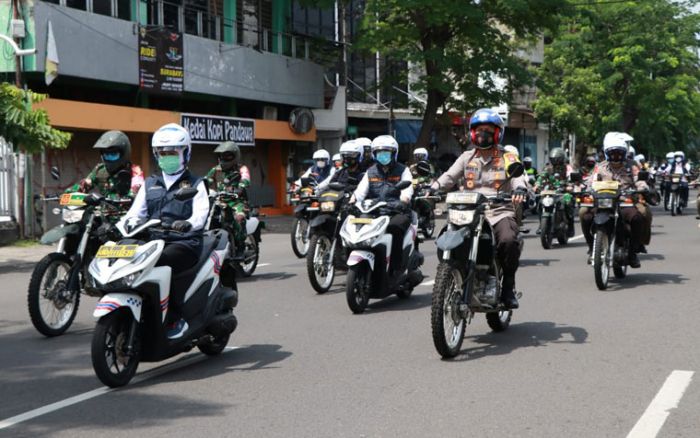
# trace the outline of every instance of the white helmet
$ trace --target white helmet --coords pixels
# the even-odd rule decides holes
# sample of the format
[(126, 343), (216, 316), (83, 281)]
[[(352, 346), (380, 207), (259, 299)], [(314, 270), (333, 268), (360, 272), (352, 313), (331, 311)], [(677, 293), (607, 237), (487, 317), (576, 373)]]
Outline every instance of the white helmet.
[(685, 155), (683, 151), (676, 151), (674, 154), (674, 158), (676, 158), (680, 157), (682, 162), (683, 161), (685, 160)]
[(343, 143), (340, 148), (340, 155), (344, 157), (346, 155), (352, 155), (359, 154), (357, 158), (360, 162), (363, 158), (363, 146), (355, 140), (350, 140)]
[[(397, 142), (393, 136), (389, 135), (380, 135), (373, 140), (371, 145), (372, 147), (372, 153), (376, 161), (383, 165), (388, 165), (396, 161), (399, 147)], [(382, 160), (379, 160), (377, 154), (381, 151), (391, 151), (391, 157), (390, 161), (386, 162), (382, 162)]]
[(341, 154), (337, 153), (333, 155), (332, 160), (333, 162), (342, 160)]
[(418, 148), (413, 151), (414, 158), (415, 157), (419, 155), (423, 158), (418, 159), (423, 161), (428, 160), (429, 156), (428, 150), (424, 148)]
[(666, 155), (666, 157), (667, 161), (672, 162), (674, 158), (675, 155), (674, 152), (668, 152)]
[(634, 147), (633, 146), (628, 144), (628, 156), (630, 157), (634, 157), (636, 155), (636, 151)]
[(645, 156), (643, 154), (639, 154), (634, 156), (634, 160), (641, 163), (645, 161)]
[(514, 154), (517, 156), (519, 156), (519, 151), (515, 146), (511, 145), (506, 145), (504, 148), (506, 152), (513, 154)]
[(371, 146), (372, 144), (372, 140), (366, 137), (361, 137), (354, 140), (356, 143), (360, 145), (360, 147)]
[(606, 134), (603, 144), (603, 149), (607, 160), (610, 160), (610, 153), (618, 151), (622, 154), (623, 161), (627, 155), (628, 149), (627, 142), (616, 132), (611, 132)]
[(160, 152), (169, 151), (177, 151), (180, 157), (180, 166), (175, 172), (165, 172), (174, 175), (181, 173), (187, 165), (191, 156), (191, 138), (189, 132), (183, 127), (175, 123), (169, 123), (158, 129), (154, 134), (152, 140), (152, 150), (157, 161), (160, 157)]

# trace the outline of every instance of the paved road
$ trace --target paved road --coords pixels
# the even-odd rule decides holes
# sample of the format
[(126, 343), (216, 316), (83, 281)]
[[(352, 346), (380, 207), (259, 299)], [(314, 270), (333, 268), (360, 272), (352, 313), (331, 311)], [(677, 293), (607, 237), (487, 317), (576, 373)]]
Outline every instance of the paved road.
[[(267, 234), (264, 238), (261, 266), (253, 279), (240, 283), (239, 327), (230, 344), (234, 348), (215, 359), (192, 353), (174, 360), (173, 369), (144, 363), (138, 374), (146, 378), (122, 390), (89, 392), (101, 387), (91, 369), (89, 351), (94, 300), (86, 297), (73, 328), (61, 338), (45, 339), (36, 333), (27, 319), (25, 295), (31, 264), (4, 264), (0, 269), (0, 420), (87, 393), (94, 397), (0, 430), (0, 436), (92, 437), (96, 434), (117, 437), (149, 436), (380, 437), (411, 436), (626, 437), (649, 406), (652, 421), (654, 409), (673, 407), (658, 437), (700, 437), (700, 378), (677, 372), (665, 383), (675, 370), (700, 372), (698, 345), (700, 302), (697, 261), (700, 233), (692, 216), (674, 218), (657, 210), (650, 254), (642, 257), (642, 267), (603, 293), (595, 288), (592, 270), (585, 265), (585, 243), (580, 238), (566, 246), (543, 251), (534, 233), (527, 237), (517, 284), (526, 293), (507, 333), (491, 334), (483, 317), (477, 317), (467, 331), (462, 354), (454, 361), (441, 361), (433, 348), (429, 323), (431, 286), (420, 286), (409, 301), (392, 298), (372, 304), (366, 315), (352, 315), (346, 305), (340, 277), (336, 289), (320, 297), (311, 290), (302, 261), (293, 258), (286, 234)], [(434, 244), (425, 243), (426, 273), (434, 276), (436, 264)], [(647, 432), (659, 423), (640, 424)]]

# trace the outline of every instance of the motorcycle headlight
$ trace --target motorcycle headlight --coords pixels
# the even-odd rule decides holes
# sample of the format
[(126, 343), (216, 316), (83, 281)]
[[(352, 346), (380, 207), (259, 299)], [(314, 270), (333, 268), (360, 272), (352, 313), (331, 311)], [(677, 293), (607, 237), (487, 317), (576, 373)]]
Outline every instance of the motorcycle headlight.
[(62, 218), (65, 223), (76, 223), (81, 221), (85, 210), (79, 209), (72, 210), (65, 207), (62, 211)]
[(448, 214), (448, 218), (449, 222), (455, 225), (461, 226), (470, 224), (474, 219), (475, 214), (475, 210), (463, 210), (449, 209)]
[(554, 198), (550, 197), (546, 197), (542, 199), (542, 205), (545, 207), (550, 207), (554, 205)]
[(613, 199), (611, 198), (603, 198), (598, 200), (598, 207), (601, 208), (608, 209), (613, 207)]
[(321, 207), (321, 211), (326, 212), (333, 212), (335, 209), (335, 202), (331, 201), (324, 201), (326, 202), (322, 202), (320, 206)]
[(110, 290), (121, 290), (130, 289), (134, 281), (137, 279), (141, 272), (138, 272), (132, 273), (125, 276), (116, 280), (110, 282), (105, 285), (104, 284), (104, 288)]

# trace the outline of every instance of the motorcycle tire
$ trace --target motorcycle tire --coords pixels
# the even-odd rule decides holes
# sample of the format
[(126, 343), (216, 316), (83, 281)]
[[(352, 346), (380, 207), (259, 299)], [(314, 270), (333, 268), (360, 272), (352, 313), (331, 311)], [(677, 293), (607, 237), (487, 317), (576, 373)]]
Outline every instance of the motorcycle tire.
[(512, 318), (513, 310), (504, 310), (497, 312), (490, 312), (486, 314), (487, 323), (493, 332), (500, 332), (505, 331), (509, 326)]
[(540, 229), (541, 231), (540, 236), (541, 244), (544, 249), (552, 249), (552, 235), (550, 231), (550, 225), (552, 218), (550, 217), (542, 217), (540, 220)]
[(678, 197), (677, 193), (673, 193), (671, 196), (670, 209), (671, 207), (671, 213), (672, 217), (677, 215), (678, 203)]
[(198, 345), (198, 349), (204, 354), (210, 356), (214, 356), (218, 355), (222, 353), (226, 347), (230, 339), (231, 333), (227, 333), (227, 334), (214, 337), (210, 342), (206, 342)]
[(427, 239), (432, 239), (434, 235), (435, 229), (435, 215), (433, 210), (431, 207), (429, 217), (427, 224), (422, 227), (422, 232), (423, 236)]
[[(135, 355), (128, 357), (122, 350), (130, 335), (129, 331), (132, 324), (133, 316), (129, 308), (122, 307), (102, 317), (98, 321), (92, 338), (91, 353), (93, 369), (101, 382), (110, 387), (120, 387), (128, 384), (135, 374), (140, 361), (137, 347)], [(134, 336), (134, 345), (138, 347), (139, 336), (138, 329)]]
[(669, 211), (670, 197), (669, 193), (664, 193), (663, 196), (664, 209), (665, 211)]
[(364, 312), (368, 304), (370, 291), (371, 271), (368, 262), (364, 261), (359, 264), (349, 267), (346, 279), (346, 300), (351, 311), (355, 314), (360, 314)]
[(309, 225), (308, 220), (304, 218), (295, 218), (292, 229), (291, 236), (291, 241), (292, 249), (297, 258), (305, 258), (308, 251), (309, 242), (306, 237), (306, 233)]
[(615, 278), (619, 279), (623, 279), (626, 277), (627, 269), (627, 265), (621, 265), (617, 263), (613, 263), (613, 271)]
[[(246, 256), (244, 260), (238, 264), (237, 270), (242, 276), (246, 278), (252, 276), (256, 269), (259, 259), (259, 246), (254, 236), (252, 235), (247, 235), (245, 243), (245, 252)], [(250, 253), (250, 256), (246, 255)]]
[[(320, 258), (327, 258), (332, 248), (332, 241), (328, 235), (324, 233), (317, 233), (310, 237), (309, 248), (306, 258), (307, 271), (311, 285), (318, 294), (322, 294), (326, 292), (332, 287), (335, 274), (334, 260), (329, 260), (323, 267), (326, 271), (326, 275), (324, 278), (322, 272), (318, 272), (317, 268), (321, 268), (321, 262), (317, 267), (317, 260)], [(319, 253), (324, 250), (323, 254)]]
[(438, 353), (444, 359), (453, 358), (459, 354), (463, 341), (467, 323), (466, 319), (458, 314), (459, 304), (463, 302), (463, 294), (467, 293), (464, 286), (464, 281), (471, 281), (471, 279), (460, 265), (453, 261), (441, 261), (438, 266), (432, 294), (431, 309), (431, 326), (434, 345)]
[(608, 254), (610, 250), (608, 235), (603, 230), (598, 230), (595, 235), (593, 253), (593, 258), (594, 272), (596, 285), (599, 290), (606, 290), (608, 285), (609, 275)]
[[(30, 319), (34, 327), (44, 336), (51, 337), (62, 335), (72, 324), (77, 314), (80, 300), (80, 292), (75, 293), (68, 302), (57, 297), (49, 299), (46, 294), (55, 294), (66, 287), (72, 263), (70, 257), (62, 253), (50, 253), (41, 259), (34, 268), (29, 283), (27, 301)], [(43, 290), (49, 288), (45, 283), (50, 280), (57, 280), (49, 292)], [(60, 266), (65, 271), (62, 279), (55, 277)], [(50, 321), (48, 311), (52, 316), (55, 312), (59, 319), (54, 322)], [(48, 302), (48, 306), (42, 306), (42, 300)]]
[(557, 241), (559, 245), (563, 246), (568, 244), (568, 228), (566, 216), (563, 213), (561, 218), (559, 224), (557, 228), (556, 235)]

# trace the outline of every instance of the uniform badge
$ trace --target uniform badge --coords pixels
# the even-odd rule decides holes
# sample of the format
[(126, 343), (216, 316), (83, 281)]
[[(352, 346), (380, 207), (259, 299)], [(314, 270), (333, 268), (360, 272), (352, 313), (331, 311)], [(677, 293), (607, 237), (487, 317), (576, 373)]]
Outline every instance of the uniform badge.
[(469, 189), (473, 189), (475, 187), (475, 183), (474, 181), (470, 179), (471, 180), (466, 181), (466, 188)]

